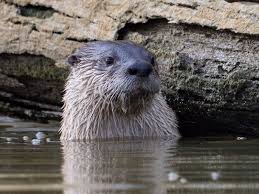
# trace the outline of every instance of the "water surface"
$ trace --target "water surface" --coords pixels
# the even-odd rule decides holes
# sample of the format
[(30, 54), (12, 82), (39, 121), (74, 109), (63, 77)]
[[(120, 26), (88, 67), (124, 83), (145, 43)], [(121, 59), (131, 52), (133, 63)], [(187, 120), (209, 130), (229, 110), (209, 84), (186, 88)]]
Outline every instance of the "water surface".
[[(239, 194), (259, 192), (259, 156), (258, 152), (259, 140), (255, 139), (247, 139), (232, 137), (220, 137), (214, 138), (208, 137), (192, 139), (184, 139), (180, 141), (170, 140), (151, 140), (87, 142), (59, 142), (57, 133), (58, 123), (43, 124), (28, 122), (1, 116), (0, 122), (0, 193), (20, 193), (39, 193), (92, 194), (96, 193), (101, 194), (112, 193), (135, 194), (186, 193), (190, 194), (213, 193)], [(32, 144), (31, 140), (35, 139), (35, 135), (39, 130), (47, 134), (49, 139)], [(28, 142), (23, 140), (24, 136), (29, 136)]]

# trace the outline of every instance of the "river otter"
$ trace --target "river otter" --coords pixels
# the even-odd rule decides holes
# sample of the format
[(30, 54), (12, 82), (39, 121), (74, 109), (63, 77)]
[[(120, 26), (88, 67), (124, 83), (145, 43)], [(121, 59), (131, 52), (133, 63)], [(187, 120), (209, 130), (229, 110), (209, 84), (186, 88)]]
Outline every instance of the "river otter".
[(80, 140), (102, 138), (106, 138), (159, 137), (164, 136), (179, 137), (175, 113), (169, 108), (164, 98), (160, 92), (160, 80), (158, 72), (158, 66), (153, 55), (144, 48), (132, 42), (126, 41), (97, 41), (87, 43), (76, 51), (68, 58), (68, 62), (71, 66), (71, 71), (65, 87), (63, 114), (62, 124), (60, 129), (61, 135), (61, 139), (68, 140)]

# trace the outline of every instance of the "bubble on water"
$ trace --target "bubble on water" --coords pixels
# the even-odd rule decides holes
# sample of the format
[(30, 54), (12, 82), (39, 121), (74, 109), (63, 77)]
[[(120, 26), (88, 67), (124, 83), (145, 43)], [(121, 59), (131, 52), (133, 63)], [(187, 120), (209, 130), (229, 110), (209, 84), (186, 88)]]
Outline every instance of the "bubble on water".
[(32, 116), (32, 111), (30, 110), (25, 110), (24, 113), (25, 114), (29, 116)]
[(211, 178), (213, 181), (217, 181), (220, 177), (222, 175), (218, 172), (211, 172), (210, 176), (211, 174)]
[(9, 142), (10, 142), (14, 139), (10, 137), (6, 137), (6, 141)]
[(46, 142), (49, 142), (47, 143), (51, 142), (51, 139), (50, 138), (46, 138)]
[(179, 175), (178, 174), (174, 172), (170, 172), (169, 174), (168, 172), (168, 180), (173, 182), (178, 180), (179, 179)]
[(247, 140), (247, 138), (245, 137), (238, 137), (235, 139), (240, 140)]
[(27, 136), (23, 136), (23, 141), (29, 141), (30, 138)]
[(183, 178), (180, 178), (180, 183), (184, 184), (188, 182), (187, 179)]
[(36, 136), (37, 139), (41, 140), (46, 138), (46, 134), (42, 132), (37, 132), (35, 136)]
[(31, 143), (33, 144), (31, 145), (40, 145), (41, 141), (38, 139), (32, 139)]

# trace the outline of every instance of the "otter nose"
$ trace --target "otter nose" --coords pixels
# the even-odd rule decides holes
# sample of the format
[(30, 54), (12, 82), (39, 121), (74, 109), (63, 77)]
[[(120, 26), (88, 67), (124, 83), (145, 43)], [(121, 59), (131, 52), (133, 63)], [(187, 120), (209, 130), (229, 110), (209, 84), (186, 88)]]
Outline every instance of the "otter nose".
[(151, 65), (147, 63), (137, 63), (135, 64), (134, 64), (128, 67), (127, 71), (129, 75), (134, 75), (140, 77), (145, 77), (149, 76), (152, 71), (153, 70)]

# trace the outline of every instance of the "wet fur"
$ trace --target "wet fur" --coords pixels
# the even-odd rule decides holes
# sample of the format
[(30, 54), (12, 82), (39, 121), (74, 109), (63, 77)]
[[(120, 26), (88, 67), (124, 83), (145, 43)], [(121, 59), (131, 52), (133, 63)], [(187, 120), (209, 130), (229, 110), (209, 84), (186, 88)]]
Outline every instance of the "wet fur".
[[(138, 137), (142, 138), (146, 137), (169, 136), (173, 136), (178, 137), (177, 122), (174, 112), (168, 106), (164, 98), (158, 90), (160, 83), (157, 70), (150, 76), (152, 81), (143, 81), (142, 85), (143, 91), (142, 90), (135, 94), (133, 92), (139, 82), (131, 79), (125, 74), (122, 66), (102, 67), (99, 63), (95, 43), (89, 43), (77, 51), (77, 55), (81, 56), (80, 61), (76, 66), (72, 68), (66, 84), (65, 89), (62, 126), (60, 130), (61, 134), (61, 139), (70, 140), (78, 140), (102, 138), (125, 138)], [(124, 43), (116, 42), (119, 44), (133, 44), (131, 43)]]

